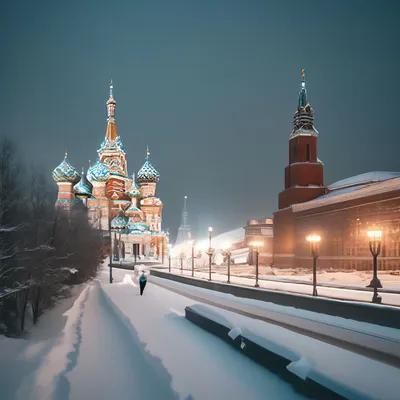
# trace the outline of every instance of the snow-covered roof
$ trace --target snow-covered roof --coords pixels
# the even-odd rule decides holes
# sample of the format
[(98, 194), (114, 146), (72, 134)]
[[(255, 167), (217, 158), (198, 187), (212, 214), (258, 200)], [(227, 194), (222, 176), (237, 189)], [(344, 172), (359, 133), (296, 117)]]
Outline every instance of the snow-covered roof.
[(212, 246), (215, 248), (222, 248), (226, 243), (230, 243), (231, 244), (237, 242), (241, 240), (244, 240), (245, 234), (245, 232), (243, 228), (238, 228), (233, 230), (225, 232), (216, 236), (212, 238)]
[(400, 172), (376, 171), (360, 174), (355, 176), (340, 180), (328, 186), (327, 185), (328, 190), (333, 190), (346, 187), (358, 185), (384, 181), (386, 180), (400, 177)]
[(293, 205), (292, 208), (294, 212), (304, 211), (313, 208), (326, 206), (332, 204), (341, 203), (346, 201), (358, 199), (379, 194), (400, 190), (400, 173), (397, 177), (388, 178), (385, 180), (377, 181), (370, 183), (366, 180), (354, 181), (359, 183), (355, 183), (354, 186), (340, 186), (342, 189), (333, 190), (325, 195), (310, 201)]

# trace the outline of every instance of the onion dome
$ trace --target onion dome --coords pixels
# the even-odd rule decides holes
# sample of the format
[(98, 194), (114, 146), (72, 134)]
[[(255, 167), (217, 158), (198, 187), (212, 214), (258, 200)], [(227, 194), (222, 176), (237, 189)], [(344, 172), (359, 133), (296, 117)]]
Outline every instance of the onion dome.
[(61, 183), (66, 182), (70, 183), (75, 184), (80, 180), (80, 177), (78, 173), (75, 168), (71, 165), (67, 157), (67, 153), (65, 153), (65, 155), (64, 159), (59, 166), (58, 166), (53, 170), (52, 175), (54, 181)]
[(127, 215), (132, 221), (136, 222), (140, 222), (144, 220), (144, 212), (135, 206), (133, 205), (132, 205), (125, 211), (125, 215)]
[(140, 193), (141, 194), (139, 185), (138, 185), (135, 180), (135, 176), (133, 173), (132, 178), (132, 183), (130, 187), (126, 190), (126, 194), (130, 197), (133, 197), (140, 196)]
[(132, 233), (137, 233), (149, 232), (150, 230), (148, 226), (144, 223), (140, 222), (129, 222), (127, 226), (131, 234)]
[(106, 182), (110, 176), (110, 172), (109, 168), (98, 159), (94, 165), (89, 168), (87, 173), (87, 177), (90, 182)]
[(142, 167), (139, 171), (137, 176), (138, 178), (139, 183), (150, 183), (152, 182), (156, 183), (159, 181), (160, 175), (157, 171), (153, 166), (150, 159), (150, 153), (148, 149), (147, 150), (147, 154), (144, 165)]
[(84, 169), (82, 169), (82, 171), (81, 180), (75, 185), (73, 189), (76, 196), (85, 198), (93, 196), (92, 195), (93, 185), (89, 182), (84, 171)]
[(111, 228), (114, 229), (120, 229), (118, 230), (126, 229), (129, 220), (128, 217), (125, 216), (122, 211), (119, 211), (118, 215), (111, 221)]

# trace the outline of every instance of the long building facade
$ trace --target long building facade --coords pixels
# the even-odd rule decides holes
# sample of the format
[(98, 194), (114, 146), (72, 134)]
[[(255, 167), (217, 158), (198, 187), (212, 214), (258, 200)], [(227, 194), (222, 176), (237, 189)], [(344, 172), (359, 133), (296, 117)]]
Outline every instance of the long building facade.
[[(149, 150), (147, 149), (145, 162), (136, 175), (129, 176), (125, 149), (116, 128), (115, 115), (116, 102), (113, 95), (113, 86), (111, 82), (110, 87), (110, 96), (107, 102), (107, 124), (105, 138), (97, 151), (98, 155), (96, 162), (88, 168), (87, 173), (83, 170), (81, 174), (70, 164), (66, 153), (63, 162), (53, 170), (53, 178), (58, 186), (58, 197), (56, 203), (56, 207), (66, 212), (71, 212), (76, 207), (86, 206), (88, 217), (93, 225), (107, 234), (111, 234), (113, 242), (119, 245), (112, 248), (122, 250), (128, 257), (135, 253), (139, 256), (163, 257), (166, 252), (168, 237), (162, 229), (162, 213), (163, 203), (156, 195), (156, 188), (161, 176), (151, 163)], [(122, 254), (114, 254), (118, 257)]]
[(303, 69), (301, 87), (297, 109), (294, 115), (293, 130), (289, 138), (289, 163), (285, 170), (285, 189), (279, 194), (278, 203), (279, 210), (273, 214), (273, 266), (284, 268), (308, 268), (312, 266), (309, 244), (306, 239), (309, 234), (318, 234), (321, 238), (318, 265), (323, 268), (368, 270), (372, 268), (372, 260), (370, 252), (367, 230), (382, 230), (382, 251), (379, 257), (379, 268), (385, 270), (400, 269), (400, 173), (392, 172), (372, 172), (345, 179), (330, 185), (325, 185), (323, 173), (324, 166), (317, 156), (319, 134), (314, 125), (314, 112), (308, 101), (304, 73)]

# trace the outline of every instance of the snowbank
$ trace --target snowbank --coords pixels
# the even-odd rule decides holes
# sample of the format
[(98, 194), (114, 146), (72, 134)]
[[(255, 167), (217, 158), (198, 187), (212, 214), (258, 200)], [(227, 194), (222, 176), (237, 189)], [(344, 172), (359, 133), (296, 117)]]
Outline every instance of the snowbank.
[[(370, 400), (374, 399), (389, 400), (398, 399), (400, 371), (397, 369), (351, 352), (316, 340), (261, 321), (252, 319), (224, 310), (207, 310), (207, 306), (191, 305), (190, 309), (229, 328), (235, 326), (230, 332), (235, 331), (236, 335), (240, 334), (245, 343), (248, 339), (271, 352), (293, 361), (286, 366), (289, 371), (304, 380), (308, 378), (342, 396), (351, 400), (361, 399)], [(376, 385), (375, 381), (379, 381), (379, 385)]]

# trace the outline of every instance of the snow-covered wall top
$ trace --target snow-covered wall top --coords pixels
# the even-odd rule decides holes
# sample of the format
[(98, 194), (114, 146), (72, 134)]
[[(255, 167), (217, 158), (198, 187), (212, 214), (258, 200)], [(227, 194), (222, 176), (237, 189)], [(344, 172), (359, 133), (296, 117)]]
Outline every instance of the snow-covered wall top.
[(400, 172), (376, 171), (360, 174), (355, 176), (340, 180), (328, 186), (327, 185), (328, 190), (333, 190), (346, 187), (365, 184), (376, 182), (384, 181), (386, 180), (400, 177)]

